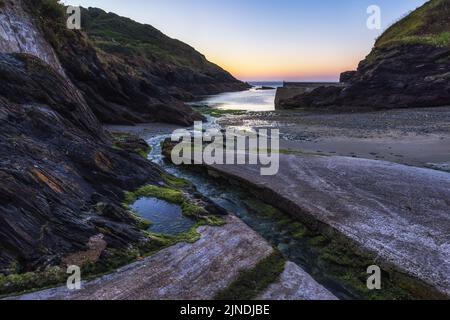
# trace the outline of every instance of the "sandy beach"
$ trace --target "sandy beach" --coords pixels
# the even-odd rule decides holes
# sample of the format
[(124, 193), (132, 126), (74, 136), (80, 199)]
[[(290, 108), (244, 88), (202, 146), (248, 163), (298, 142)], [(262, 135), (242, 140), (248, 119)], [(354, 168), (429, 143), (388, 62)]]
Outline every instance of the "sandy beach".
[(238, 116), (232, 116), (221, 118), (219, 122), (224, 127), (236, 127), (249, 129), (276, 128), (280, 130), (282, 151), (304, 154), (334, 155), (386, 161), (421, 167), (425, 167), (450, 171), (450, 106), (439, 108), (409, 109), (390, 110), (382, 112), (352, 113), (319, 113), (295, 111), (251, 112)]

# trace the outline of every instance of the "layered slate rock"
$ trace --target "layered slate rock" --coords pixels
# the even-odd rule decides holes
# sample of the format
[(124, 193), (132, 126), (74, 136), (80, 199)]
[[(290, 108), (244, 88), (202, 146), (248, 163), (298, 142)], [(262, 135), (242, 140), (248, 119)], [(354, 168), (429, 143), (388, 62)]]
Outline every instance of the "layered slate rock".
[(341, 75), (341, 81), (348, 85), (344, 87), (328, 87), (319, 88), (310, 93), (299, 95), (281, 102), (279, 108), (289, 109), (294, 108), (345, 109), (355, 110), (364, 109), (407, 108), (418, 107), (433, 107), (450, 105), (450, 2), (446, 0), (432, 0), (389, 28), (376, 42), (373, 50), (359, 65), (357, 71), (351, 72), (346, 72)]
[(86, 252), (97, 244), (110, 248), (123, 249), (144, 239), (134, 218), (120, 207), (120, 201), (124, 190), (131, 190), (144, 183), (160, 183), (159, 169), (136, 154), (113, 148), (109, 137), (78, 91), (55, 70), (36, 57), (24, 54), (0, 54), (0, 177), (2, 182), (0, 186), (0, 269), (2, 273), (33, 271), (51, 265), (59, 265), (62, 259), (76, 252)]

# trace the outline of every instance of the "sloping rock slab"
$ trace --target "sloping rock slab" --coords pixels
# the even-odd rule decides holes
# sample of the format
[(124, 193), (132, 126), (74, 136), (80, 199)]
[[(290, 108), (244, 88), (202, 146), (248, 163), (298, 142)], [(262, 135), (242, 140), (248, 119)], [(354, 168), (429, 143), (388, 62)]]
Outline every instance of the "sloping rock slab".
[(81, 291), (70, 291), (64, 287), (30, 294), (15, 298), (22, 300), (59, 300), (63, 299), (86, 300), (148, 300), (191, 299), (198, 300), (211, 299), (221, 290), (227, 287), (237, 276), (240, 271), (253, 268), (259, 261), (272, 253), (273, 249), (267, 242), (236, 217), (230, 216), (226, 225), (222, 227), (200, 227), (201, 239), (193, 244), (182, 243), (163, 250), (156, 254), (141, 261), (123, 268), (112, 274), (84, 284)]
[(255, 191), (270, 203), (297, 216), (305, 222), (324, 225), (331, 231), (350, 240), (361, 250), (374, 254), (382, 264), (414, 279), (418, 279), (440, 295), (450, 297), (450, 174), (443, 172), (406, 166), (387, 162), (341, 157), (300, 157), (292, 155), (280, 155), (280, 172), (275, 176), (260, 176), (259, 166), (232, 165), (214, 166), (209, 168), (218, 173), (251, 185)]
[(319, 284), (308, 274), (296, 264), (292, 262), (287, 262), (284, 272), (282, 273), (278, 282), (274, 283), (262, 294), (258, 298), (258, 300), (338, 300), (335, 296), (322, 286)]

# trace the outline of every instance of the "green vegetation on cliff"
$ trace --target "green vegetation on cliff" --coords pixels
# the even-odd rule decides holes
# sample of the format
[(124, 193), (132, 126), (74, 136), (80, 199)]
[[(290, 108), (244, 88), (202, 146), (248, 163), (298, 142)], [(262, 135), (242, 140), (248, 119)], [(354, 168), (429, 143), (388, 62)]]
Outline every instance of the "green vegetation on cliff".
[(74, 33), (66, 27), (65, 23), (66, 17), (64, 6), (60, 4), (58, 0), (25, 0), (26, 7), (35, 18), (37, 23), (37, 24), (44, 34), (45, 38), (53, 47), (57, 47), (59, 43), (65, 43), (73, 39)]
[(380, 48), (392, 45), (401, 44), (426, 44), (441, 47), (450, 45), (450, 2), (447, 0), (431, 0), (396, 23), (386, 30), (380, 38), (376, 41), (375, 47)]
[[(169, 37), (150, 25), (139, 23), (130, 19), (110, 12), (108, 13), (98, 8), (82, 8), (82, 31), (87, 34), (90, 42), (96, 47), (108, 53), (118, 56), (140, 58), (149, 61), (187, 67), (199, 71), (218, 73), (225, 80), (232, 82), (239, 83), (236, 79), (216, 65), (208, 61), (205, 56), (198, 52), (192, 47), (178, 40)], [(35, 0), (26, 2), (31, 13), (37, 18), (47, 36), (53, 37), (46, 40), (58, 40), (54, 37), (64, 36), (69, 37), (72, 32), (65, 27), (66, 14), (64, 6), (57, 0)], [(55, 28), (56, 24), (60, 28)]]
[(100, 9), (94, 8), (90, 8), (82, 10), (83, 24), (83, 30), (87, 32), (94, 44), (107, 52), (124, 56), (139, 56), (146, 59), (199, 69), (204, 69), (212, 66), (205, 57), (183, 42), (170, 38), (152, 26), (138, 23), (128, 18), (121, 17), (113, 13), (108, 13)]

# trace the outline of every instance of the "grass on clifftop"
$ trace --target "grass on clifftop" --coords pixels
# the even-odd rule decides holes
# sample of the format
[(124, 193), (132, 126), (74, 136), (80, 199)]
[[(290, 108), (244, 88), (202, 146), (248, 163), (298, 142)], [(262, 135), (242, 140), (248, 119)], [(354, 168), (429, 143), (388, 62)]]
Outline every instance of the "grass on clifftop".
[(403, 44), (427, 44), (440, 47), (450, 46), (450, 2), (447, 0), (431, 0), (396, 23), (386, 30), (383, 34), (376, 42), (375, 47), (380, 48), (392, 45)]
[(65, 6), (58, 1), (60, 0), (34, 0), (32, 1), (24, 1), (27, 9), (35, 19), (37, 24), (43, 33), (45, 38), (52, 46), (56, 48), (67, 43), (69, 43), (74, 39), (75, 33), (73, 30), (69, 30), (66, 26), (66, 20), (67, 18)]

